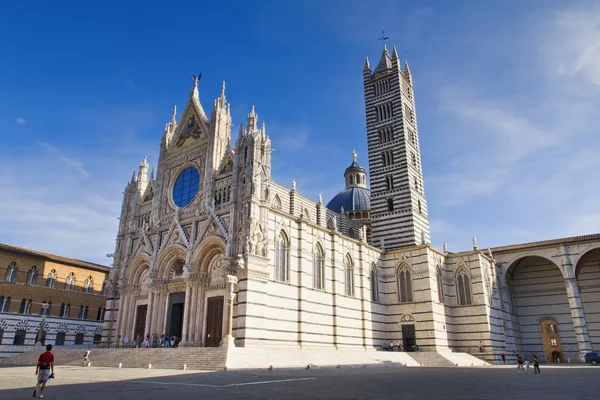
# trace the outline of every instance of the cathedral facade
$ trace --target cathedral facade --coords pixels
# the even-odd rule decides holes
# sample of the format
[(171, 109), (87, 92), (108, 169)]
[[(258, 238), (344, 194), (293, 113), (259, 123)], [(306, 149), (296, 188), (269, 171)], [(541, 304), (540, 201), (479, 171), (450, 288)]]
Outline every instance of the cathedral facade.
[[(223, 88), (208, 116), (201, 104), (197, 77), (182, 116), (177, 120), (176, 110), (163, 132), (156, 174), (144, 159), (125, 189), (114, 260), (108, 287), (108, 304), (104, 327), (104, 340), (111, 344), (123, 342), (124, 338), (178, 336), (182, 346), (225, 346), (248, 347), (275, 346), (374, 349), (391, 342), (400, 342), (404, 351), (454, 351), (496, 354), (532, 351), (548, 355), (582, 355), (600, 341), (600, 313), (593, 313), (593, 322), (588, 323), (577, 282), (575, 253), (589, 266), (586, 277), (600, 283), (600, 274), (592, 267), (600, 256), (600, 237), (592, 236), (562, 243), (538, 243), (531, 246), (479, 250), (474, 238), (473, 250), (457, 253), (433, 248), (430, 239), (412, 76), (407, 63), (402, 67), (395, 48), (390, 55), (385, 47), (374, 70), (366, 60), (363, 72), (364, 81), (370, 191), (367, 187), (367, 171), (359, 164), (356, 153), (344, 174), (346, 188), (325, 204), (320, 195), (316, 202), (299, 194), (293, 181), (290, 189), (271, 180), (271, 140), (253, 107), (244, 126), (240, 126), (232, 147), (230, 107)], [(560, 311), (539, 308), (548, 302), (535, 294), (539, 290), (560, 291)], [(557, 266), (552, 284), (529, 271), (543, 275), (540, 258)], [(563, 335), (560, 350), (550, 334), (554, 328)], [(600, 301), (597, 287), (589, 293), (590, 302)], [(542, 285), (531, 290), (523, 286), (534, 281)]]

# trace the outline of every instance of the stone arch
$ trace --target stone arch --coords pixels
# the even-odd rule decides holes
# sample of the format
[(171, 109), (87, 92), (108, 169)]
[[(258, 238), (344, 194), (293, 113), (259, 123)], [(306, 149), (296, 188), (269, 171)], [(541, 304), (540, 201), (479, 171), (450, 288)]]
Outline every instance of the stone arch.
[(595, 251), (600, 250), (600, 243), (596, 243), (598, 244), (593, 244), (588, 246), (582, 251), (572, 260), (574, 271), (574, 277), (578, 279), (579, 272), (587, 258), (588, 260), (590, 256), (592, 256)]
[(537, 252), (530, 253), (520, 254), (512, 258), (507, 262), (506, 261), (503, 275), (504, 279), (503, 284), (507, 284), (510, 280), (515, 271), (521, 262), (525, 259), (531, 257), (538, 257), (544, 259), (550, 263), (554, 264), (563, 274), (562, 268), (554, 261), (549, 257), (545, 255)]
[(139, 255), (134, 258), (130, 264), (129, 269), (127, 276), (127, 280), (128, 284), (133, 285), (139, 284), (139, 280), (142, 274), (144, 273), (145, 269), (150, 269), (152, 264), (150, 260), (147, 256), (143, 255)]
[(535, 252), (531, 254), (522, 254), (512, 260), (507, 266), (505, 278), (509, 290), (508, 297), (511, 307), (513, 334), (519, 347), (516, 351), (522, 351), (528, 354), (545, 354), (546, 359), (553, 350), (545, 344), (540, 327), (540, 319), (552, 319), (556, 321), (560, 335), (564, 340), (562, 350), (572, 358), (576, 358), (579, 351), (569, 300), (565, 283), (565, 271), (554, 261), (542, 253)]
[(157, 274), (157, 278), (162, 279), (168, 279), (172, 267), (176, 261), (181, 260), (186, 260), (186, 254), (185, 250), (183, 246), (178, 244), (171, 244), (163, 251), (157, 260), (155, 267), (155, 271)]
[(226, 246), (224, 241), (221, 237), (213, 236), (202, 241), (192, 254), (192, 259), (193, 271), (189, 271), (205, 276), (209, 276), (211, 264), (215, 257), (226, 258)]

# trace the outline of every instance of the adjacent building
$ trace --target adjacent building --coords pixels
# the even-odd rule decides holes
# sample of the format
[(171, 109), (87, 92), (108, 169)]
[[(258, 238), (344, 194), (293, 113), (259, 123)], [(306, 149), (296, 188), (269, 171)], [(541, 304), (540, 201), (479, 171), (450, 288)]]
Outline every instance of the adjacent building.
[(110, 269), (105, 266), (0, 243), (0, 357), (31, 350), (36, 343), (66, 346), (100, 344), (102, 335), (102, 325), (106, 309), (106, 283)]

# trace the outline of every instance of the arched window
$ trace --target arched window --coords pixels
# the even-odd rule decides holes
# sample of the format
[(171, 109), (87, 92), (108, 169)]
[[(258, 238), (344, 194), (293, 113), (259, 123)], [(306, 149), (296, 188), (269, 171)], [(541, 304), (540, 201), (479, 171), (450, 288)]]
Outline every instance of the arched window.
[(281, 231), (277, 239), (275, 249), (275, 279), (283, 282), (287, 282), (289, 278), (289, 242), (285, 233)]
[(378, 278), (377, 269), (374, 263), (371, 266), (370, 276), (371, 282), (371, 297), (373, 302), (379, 302), (379, 297)]
[(325, 255), (323, 250), (320, 244), (317, 244), (315, 251), (313, 255), (313, 288), (321, 290), (325, 289), (325, 281), (324, 277), (325, 269)]
[(347, 254), (344, 262), (345, 268), (345, 292), (347, 296), (355, 296), (354, 273), (354, 267), (352, 259), (349, 254)]
[(0, 298), (0, 312), (9, 312), (11, 297), (9, 296), (5, 298), (6, 297), (2, 296)]
[(75, 282), (75, 276), (73, 272), (71, 272), (67, 277), (65, 283), (65, 290), (73, 290)]
[(70, 313), (70, 303), (65, 304), (64, 302), (61, 306), (60, 312), (59, 316), (64, 318), (68, 318)]
[(36, 266), (32, 266), (28, 272), (27, 274), (26, 281), (26, 285), (35, 285), (37, 282), (38, 274), (39, 272)]
[(422, 201), (418, 200), (418, 211), (421, 215), (422, 211), (422, 207), (421, 202)]
[(60, 332), (56, 334), (55, 345), (64, 345), (66, 336), (65, 332)]
[(84, 283), (83, 292), (86, 293), (91, 293), (92, 291), (93, 283), (92, 276), (88, 276)]
[(411, 272), (406, 266), (402, 267), (402, 266), (398, 268), (397, 280), (398, 286), (398, 297), (400, 302), (404, 303), (413, 301), (412, 283)]
[(101, 294), (101, 295), (106, 296), (107, 288), (107, 281), (104, 281), (102, 285)]
[(51, 288), (56, 288), (56, 270), (54, 269), (52, 269), (48, 275), (46, 281), (46, 287)]
[(436, 269), (436, 275), (438, 294), (438, 299), (439, 303), (444, 304), (444, 300), (443, 285), (442, 273), (440, 268), (439, 265)]
[(14, 283), (15, 282), (17, 277), (18, 269), (15, 262), (11, 262), (11, 264), (7, 267), (5, 275), (5, 281)]
[(472, 304), (470, 279), (467, 270), (464, 268), (460, 268), (456, 275), (457, 300), (459, 305), (468, 305)]
[(31, 312), (31, 308), (32, 300), (30, 299), (23, 298), (21, 302), (19, 313), (25, 314), (29, 314)]

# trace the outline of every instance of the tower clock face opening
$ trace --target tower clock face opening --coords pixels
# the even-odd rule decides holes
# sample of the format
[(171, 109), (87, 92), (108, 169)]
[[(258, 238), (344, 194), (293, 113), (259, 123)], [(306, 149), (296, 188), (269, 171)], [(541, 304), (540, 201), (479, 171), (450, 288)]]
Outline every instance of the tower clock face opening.
[(188, 167), (181, 172), (177, 178), (173, 190), (173, 200), (176, 206), (181, 208), (189, 205), (192, 201), (199, 190), (200, 178), (199, 171), (194, 167)]

